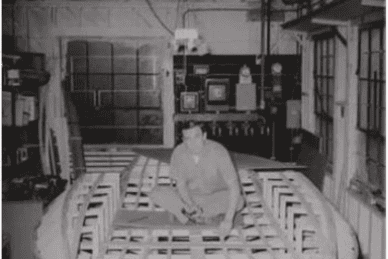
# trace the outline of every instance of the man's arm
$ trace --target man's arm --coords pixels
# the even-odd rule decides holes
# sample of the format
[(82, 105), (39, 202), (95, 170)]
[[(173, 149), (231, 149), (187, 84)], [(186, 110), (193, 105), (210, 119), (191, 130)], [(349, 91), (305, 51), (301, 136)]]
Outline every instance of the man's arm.
[(218, 160), (219, 162), (219, 166), (222, 175), (229, 188), (230, 194), (230, 200), (229, 207), (226, 213), (224, 221), (230, 222), (232, 223), (235, 215), (240, 196), (240, 188), (238, 176), (227, 150), (225, 149), (220, 151), (220, 156)]
[(170, 166), (170, 175), (172, 179), (175, 179), (178, 191), (182, 200), (188, 206), (187, 210), (189, 208), (194, 207), (194, 203), (191, 198), (188, 192), (187, 187), (187, 183), (186, 179), (183, 175), (183, 173), (180, 169), (179, 165), (182, 163), (182, 159), (177, 150), (178, 149), (175, 149), (171, 157)]

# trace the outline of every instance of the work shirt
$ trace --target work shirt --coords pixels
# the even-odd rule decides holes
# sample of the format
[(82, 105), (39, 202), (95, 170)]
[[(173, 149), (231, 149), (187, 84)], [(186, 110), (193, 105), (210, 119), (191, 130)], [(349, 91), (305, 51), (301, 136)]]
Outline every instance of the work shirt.
[(183, 143), (176, 147), (172, 155), (170, 164), (171, 168), (170, 174), (172, 178), (176, 180), (178, 184), (186, 183), (188, 187), (188, 192), (192, 195), (199, 195), (199, 196), (212, 194), (224, 190), (228, 190), (228, 182), (235, 182), (239, 186), (237, 174), (228, 152), (221, 144), (211, 140), (205, 140), (204, 146), (200, 154), (198, 154), (196, 159), (193, 153), (188, 150), (187, 146)]

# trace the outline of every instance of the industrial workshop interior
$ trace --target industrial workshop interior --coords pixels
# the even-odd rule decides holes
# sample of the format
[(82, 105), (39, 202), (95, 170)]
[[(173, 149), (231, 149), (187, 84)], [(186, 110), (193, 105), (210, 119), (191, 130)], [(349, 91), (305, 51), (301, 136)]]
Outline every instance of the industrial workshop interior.
[[(99, 0), (31, 1), (3, 0), (2, 9), (2, 259), (208, 259), (266, 259), (384, 259), (386, 254), (385, 191), (385, 0)], [(204, 192), (219, 187), (217, 194)], [(194, 190), (203, 190), (203, 196), (196, 195)]]

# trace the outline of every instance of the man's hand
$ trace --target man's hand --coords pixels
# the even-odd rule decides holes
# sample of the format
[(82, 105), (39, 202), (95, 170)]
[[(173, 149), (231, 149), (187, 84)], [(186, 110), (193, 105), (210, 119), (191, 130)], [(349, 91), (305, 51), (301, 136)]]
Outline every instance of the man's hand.
[(182, 211), (185, 215), (193, 221), (197, 223), (202, 223), (203, 219), (203, 210), (200, 206), (195, 204), (196, 205), (188, 206), (186, 205), (184, 209), (184, 211)]
[(224, 236), (222, 237), (229, 235), (229, 234), (231, 231), (233, 226), (233, 222), (230, 220), (225, 220), (223, 221), (222, 221), (219, 227), (220, 235), (220, 236)]

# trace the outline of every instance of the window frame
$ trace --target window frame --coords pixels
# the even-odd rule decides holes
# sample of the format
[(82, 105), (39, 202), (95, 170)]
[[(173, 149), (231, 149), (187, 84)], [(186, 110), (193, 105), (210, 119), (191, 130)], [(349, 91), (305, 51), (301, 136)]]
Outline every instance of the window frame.
[(320, 140), (320, 153), (326, 156), (328, 164), (327, 169), (328, 173), (332, 174), (334, 150), (334, 105), (335, 83), (336, 49), (337, 41), (334, 32), (325, 32), (327, 33), (320, 34), (313, 37), (314, 45), (314, 67), (313, 71), (314, 87), (314, 112), (316, 120), (316, 133), (318, 133)]
[[(358, 52), (358, 67), (357, 74), (358, 78), (357, 105), (357, 129), (365, 135), (365, 152), (362, 156), (365, 162), (365, 170), (368, 174), (362, 178), (366, 179), (366, 184), (370, 187), (372, 191), (382, 191), (377, 196), (385, 198), (385, 128), (384, 122), (385, 106), (385, 97), (383, 93), (385, 93), (385, 74), (383, 75), (385, 67), (385, 46), (384, 42), (385, 32), (385, 22), (381, 21), (359, 25)], [(376, 50), (372, 50), (372, 43), (373, 37), (371, 32), (377, 28), (379, 31), (379, 48), (378, 52), (379, 57), (378, 76), (376, 80), (376, 73), (372, 71), (372, 57)], [(363, 32), (367, 32), (367, 65), (366, 78), (364, 75), (363, 67), (361, 61), (364, 54), (363, 49)], [(363, 111), (366, 104), (366, 121), (362, 116), (362, 109)], [(366, 87), (367, 92), (366, 103), (362, 95)], [(372, 157), (373, 150), (378, 150), (376, 157)], [(373, 102), (370, 98), (373, 93)], [(377, 97), (378, 92), (378, 101)]]

